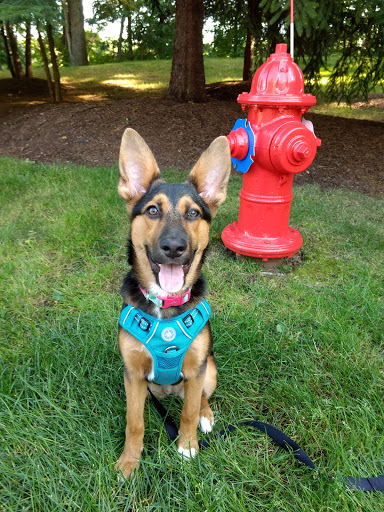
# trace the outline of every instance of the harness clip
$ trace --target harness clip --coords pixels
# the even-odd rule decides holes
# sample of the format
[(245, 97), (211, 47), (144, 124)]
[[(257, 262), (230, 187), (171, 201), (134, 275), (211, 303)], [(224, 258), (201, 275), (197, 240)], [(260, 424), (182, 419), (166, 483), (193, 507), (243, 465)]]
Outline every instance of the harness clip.
[(194, 320), (191, 315), (192, 314), (188, 314), (187, 316), (183, 318), (183, 322), (186, 327), (189, 328), (193, 325), (194, 321)]
[(149, 321), (145, 318), (143, 316), (139, 321), (139, 327), (144, 331), (148, 331), (150, 329), (151, 325)]

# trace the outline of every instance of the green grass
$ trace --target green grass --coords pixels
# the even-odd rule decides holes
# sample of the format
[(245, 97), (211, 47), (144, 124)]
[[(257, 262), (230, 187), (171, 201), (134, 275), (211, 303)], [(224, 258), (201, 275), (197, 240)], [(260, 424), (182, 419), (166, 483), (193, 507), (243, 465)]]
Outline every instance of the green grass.
[[(125, 409), (121, 362), (117, 346), (117, 320), (121, 305), (118, 289), (126, 269), (125, 250), (128, 222), (123, 205), (116, 192), (117, 169), (42, 164), (0, 158), (1, 297), (0, 424), (0, 510), (13, 511), (175, 511), (353, 511), (376, 512), (384, 507), (384, 494), (351, 492), (340, 487), (339, 476), (376, 476), (384, 473), (383, 419), (384, 277), (384, 202), (354, 192), (321, 190), (315, 186), (295, 187), (290, 224), (301, 231), (304, 241), (300, 265), (284, 264), (275, 277), (265, 277), (251, 260), (237, 260), (225, 251), (220, 240), (221, 229), (236, 218), (241, 178), (232, 177), (228, 198), (213, 224), (211, 250), (205, 268), (213, 314), (212, 321), (220, 383), (212, 398), (217, 430), (233, 421), (256, 418), (273, 424), (298, 441), (321, 470), (314, 474), (259, 433), (245, 428), (233, 433), (226, 441), (216, 442), (191, 462), (181, 462), (155, 411), (147, 404), (145, 446), (141, 468), (132, 481), (120, 483), (112, 467), (124, 443)], [(181, 407), (178, 398), (163, 401), (178, 419)], [(169, 180), (180, 179), (177, 170), (165, 173)], [(329, 483), (327, 474), (335, 475), (336, 483)]]
[[(67, 88), (69, 94), (76, 94), (79, 98), (84, 100), (108, 98), (153, 97), (163, 96), (168, 88), (171, 70), (171, 60), (152, 60), (150, 61), (137, 61), (74, 67), (65, 67), (60, 69), (61, 81)], [(206, 83), (231, 80), (242, 80), (242, 59), (216, 58), (205, 58), (205, 71)], [(34, 69), (34, 77), (45, 79), (44, 68)], [(10, 78), (9, 71), (0, 71), (0, 78)]]

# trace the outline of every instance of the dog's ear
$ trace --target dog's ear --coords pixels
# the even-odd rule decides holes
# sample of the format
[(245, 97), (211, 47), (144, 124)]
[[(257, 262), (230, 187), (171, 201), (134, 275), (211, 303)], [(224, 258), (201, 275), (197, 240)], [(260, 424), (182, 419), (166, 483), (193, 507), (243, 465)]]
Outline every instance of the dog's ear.
[(153, 180), (160, 177), (160, 172), (154, 157), (150, 149), (141, 136), (133, 129), (127, 128), (123, 135), (120, 149), (119, 164), (119, 171), (118, 194), (125, 200), (128, 211), (130, 213), (133, 205), (145, 194)]
[(189, 175), (189, 179), (196, 187), (200, 196), (209, 206), (214, 216), (218, 207), (223, 203), (226, 197), (227, 186), (231, 170), (231, 159), (229, 143), (225, 135), (215, 139), (208, 148), (201, 156)]

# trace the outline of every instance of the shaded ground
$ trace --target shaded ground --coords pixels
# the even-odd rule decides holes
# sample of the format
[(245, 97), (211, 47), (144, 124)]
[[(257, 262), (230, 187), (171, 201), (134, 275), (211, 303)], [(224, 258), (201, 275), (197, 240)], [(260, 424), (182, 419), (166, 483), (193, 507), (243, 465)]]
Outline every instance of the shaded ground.
[[(66, 102), (56, 105), (41, 102), (47, 99), (45, 81), (35, 79), (29, 86), (7, 80), (0, 80), (0, 154), (45, 162), (71, 162), (90, 165), (111, 165), (117, 162), (120, 142), (123, 131), (128, 126), (137, 130), (149, 144), (161, 168), (172, 167), (188, 170), (215, 137), (229, 133), (238, 117), (245, 117), (236, 101), (237, 93), (249, 90), (249, 83), (212, 84), (209, 88), (210, 101), (204, 104), (181, 104), (162, 98), (96, 101), (84, 103), (74, 102), (68, 93)], [(317, 183), (323, 187), (343, 187), (359, 190), (373, 196), (384, 197), (384, 123), (349, 119), (309, 113), (305, 116), (314, 123), (316, 135), (323, 140), (312, 167), (295, 177), (295, 183)], [(375, 103), (384, 108), (384, 98), (376, 94)]]

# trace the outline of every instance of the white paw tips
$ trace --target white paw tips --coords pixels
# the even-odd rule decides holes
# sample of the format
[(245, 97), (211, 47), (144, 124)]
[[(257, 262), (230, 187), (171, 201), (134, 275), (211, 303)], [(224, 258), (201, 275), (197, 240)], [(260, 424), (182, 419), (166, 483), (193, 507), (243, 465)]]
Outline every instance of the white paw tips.
[(180, 447), (179, 446), (178, 451), (182, 456), (183, 458), (187, 458), (188, 459), (193, 458), (196, 456), (197, 452), (194, 448), (186, 449)]
[(205, 433), (210, 433), (212, 430), (214, 422), (210, 423), (212, 422), (206, 417), (204, 416), (201, 416), (199, 422), (199, 427), (202, 433), (207, 434)]

